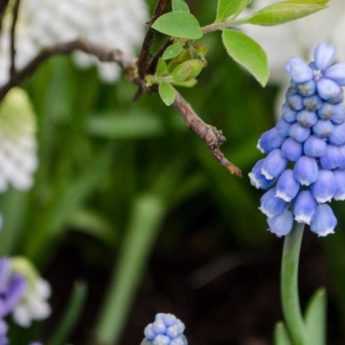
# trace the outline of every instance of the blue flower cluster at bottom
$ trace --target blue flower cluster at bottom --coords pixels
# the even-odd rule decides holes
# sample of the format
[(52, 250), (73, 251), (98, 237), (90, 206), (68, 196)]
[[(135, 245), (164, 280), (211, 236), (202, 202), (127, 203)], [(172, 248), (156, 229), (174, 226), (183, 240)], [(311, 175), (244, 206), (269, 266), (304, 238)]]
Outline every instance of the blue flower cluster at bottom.
[(144, 339), (148, 344), (157, 345), (187, 345), (188, 343), (186, 338), (184, 335), (185, 326), (183, 322), (177, 318), (173, 314), (165, 313), (156, 314), (154, 322), (147, 325), (144, 331), (145, 339)]
[(345, 63), (337, 63), (335, 59), (336, 49), (331, 45), (322, 42), (314, 51), (313, 61), (309, 64), (298, 58), (293, 58), (288, 62), (286, 69), (291, 79), (290, 87), (287, 91), (281, 117), (275, 127), (264, 133), (258, 143), (258, 148), (267, 156), (257, 162), (249, 175), (252, 184), (259, 189), (267, 190), (261, 199), (260, 210), (266, 215), (270, 231), (280, 237), (288, 234), (292, 229), (294, 221), (309, 225), (312, 232), (320, 236), (324, 236), (333, 233), (337, 224), (337, 220), (329, 203), (333, 200), (345, 200), (345, 109), (343, 87), (345, 83)]

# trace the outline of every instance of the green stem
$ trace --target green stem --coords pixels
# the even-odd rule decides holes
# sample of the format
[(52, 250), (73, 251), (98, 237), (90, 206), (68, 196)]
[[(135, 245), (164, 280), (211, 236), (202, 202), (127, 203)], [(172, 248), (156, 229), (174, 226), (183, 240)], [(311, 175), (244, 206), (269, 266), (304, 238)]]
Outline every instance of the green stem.
[(282, 260), (281, 275), (281, 293), (283, 312), (286, 323), (293, 345), (306, 345), (306, 336), (304, 320), (302, 315), (299, 298), (298, 287), (298, 282), (299, 260), (304, 229), (304, 225), (298, 224), (296, 222), (294, 229), (289, 235), (285, 237)]
[(48, 344), (51, 345), (62, 345), (67, 343), (68, 338), (72, 331), (81, 314), (84, 305), (86, 301), (87, 293), (87, 286), (83, 283), (78, 282), (75, 286), (69, 301), (67, 303), (66, 307), (66, 311), (51, 340)]
[(117, 343), (121, 331), (127, 319), (128, 313), (137, 287), (144, 272), (146, 263), (159, 230), (159, 226), (165, 212), (165, 206), (161, 199), (155, 195), (148, 194), (137, 198), (134, 202), (130, 221), (125, 240), (116, 266), (113, 273), (112, 280), (101, 311), (99, 321), (96, 330), (96, 339), (95, 343), (103, 345), (109, 345)]

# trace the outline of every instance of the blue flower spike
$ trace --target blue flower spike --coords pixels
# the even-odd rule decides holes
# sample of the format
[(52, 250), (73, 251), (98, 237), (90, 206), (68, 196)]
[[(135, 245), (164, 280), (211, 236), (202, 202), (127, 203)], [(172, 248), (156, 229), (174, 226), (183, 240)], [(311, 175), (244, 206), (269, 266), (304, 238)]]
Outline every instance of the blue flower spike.
[(185, 326), (183, 322), (177, 318), (173, 314), (165, 313), (157, 313), (154, 321), (146, 326), (144, 332), (144, 339), (141, 345), (188, 345), (187, 339), (184, 334)]
[(333, 200), (345, 200), (345, 108), (343, 87), (345, 87), (345, 63), (336, 61), (336, 49), (332, 44), (322, 43), (314, 49), (312, 62), (308, 63), (300, 58), (292, 58), (285, 68), (292, 81), (286, 93), (285, 99), (277, 125), (263, 134), (258, 143), (258, 147), (265, 157), (257, 162), (249, 175), (252, 183), (256, 188), (267, 190), (261, 199), (260, 210), (267, 217), (267, 221), (270, 231), (279, 237), (288, 235), (292, 230), (294, 222), (309, 225), (311, 231), (319, 236), (326, 236), (334, 232), (337, 224), (337, 220), (330, 205)]

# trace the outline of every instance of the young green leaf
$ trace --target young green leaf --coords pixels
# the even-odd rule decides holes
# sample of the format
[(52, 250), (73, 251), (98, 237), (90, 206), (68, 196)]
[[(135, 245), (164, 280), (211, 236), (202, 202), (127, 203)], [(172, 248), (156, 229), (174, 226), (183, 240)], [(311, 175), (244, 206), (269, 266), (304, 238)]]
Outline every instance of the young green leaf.
[(200, 25), (197, 19), (191, 14), (187, 12), (183, 11), (174, 11), (165, 14), (161, 16), (153, 23), (152, 27), (156, 30), (164, 34), (174, 37), (189, 39), (194, 40), (200, 39), (203, 35)]
[(259, 82), (262, 86), (266, 86), (269, 76), (269, 69), (268, 60), (265, 52), (258, 43), (248, 36), (241, 32), (233, 30), (228, 29), (223, 31), (222, 36), (223, 43), (226, 50), (230, 57), (232, 57), (235, 61), (241, 65), (251, 73)]
[(183, 48), (183, 44), (181, 42), (178, 42), (174, 43), (168, 47), (167, 48), (164, 52), (162, 58), (164, 60), (168, 60), (172, 59), (176, 57), (182, 52)]
[(176, 91), (172, 85), (168, 83), (163, 82), (159, 84), (159, 93), (160, 97), (164, 103), (165, 105), (169, 106), (173, 104), (176, 98)]
[(181, 11), (190, 12), (190, 10), (188, 4), (183, 0), (172, 0), (172, 7), (173, 11)]
[(179, 81), (174, 81), (174, 85), (177, 86), (188, 88), (192, 88), (193, 87), (197, 84), (197, 79), (195, 78), (191, 78), (193, 79), (189, 79), (185, 81), (177, 82)]
[(173, 70), (172, 75), (174, 82), (181, 82), (186, 81), (190, 79), (196, 78), (200, 73), (205, 65), (206, 64), (202, 61), (198, 59), (192, 59), (184, 62), (179, 65)]
[(284, 325), (282, 322), (280, 322), (276, 324), (274, 332), (274, 345), (291, 345), (291, 343), (289, 339), (288, 334)]
[(308, 4), (317, 4), (325, 6), (329, 3), (330, 0), (285, 0), (291, 2), (291, 3)]
[(327, 2), (323, 0), (317, 0), (313, 1), (309, 0), (285, 0), (271, 5), (264, 8), (258, 11), (248, 18), (242, 22), (258, 25), (268, 26), (277, 25), (298, 19), (312, 14), (325, 8)]
[(308, 344), (319, 345), (326, 345), (326, 294), (324, 289), (320, 289), (315, 293), (311, 299), (306, 312), (305, 320), (308, 339)]
[(216, 21), (224, 21), (228, 18), (231, 17), (235, 17), (243, 11), (246, 7), (248, 3), (248, 0), (218, 0)]
[(156, 69), (156, 75), (159, 76), (167, 75), (169, 72), (168, 66), (164, 59), (159, 59)]

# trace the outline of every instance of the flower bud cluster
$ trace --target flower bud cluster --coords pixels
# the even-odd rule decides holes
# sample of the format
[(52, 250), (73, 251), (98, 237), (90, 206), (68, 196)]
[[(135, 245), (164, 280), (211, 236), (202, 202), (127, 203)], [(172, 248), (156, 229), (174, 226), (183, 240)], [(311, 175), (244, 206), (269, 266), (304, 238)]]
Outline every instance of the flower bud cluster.
[(154, 322), (147, 325), (144, 331), (145, 337), (143, 343), (150, 345), (187, 345), (188, 343), (186, 338), (184, 335), (185, 326), (182, 321), (181, 321), (171, 314), (159, 313), (155, 317)]
[(2, 257), (0, 260), (0, 345), (4, 345), (8, 344), (7, 334), (8, 326), (6, 320), (7, 316), (12, 316), (16, 324), (23, 327), (29, 326), (32, 320), (42, 320), (48, 317), (50, 313), (50, 308), (47, 300), (50, 294), (50, 288), (48, 283), (40, 277), (34, 268), (26, 259), (20, 258), (6, 258)]
[(263, 134), (259, 140), (258, 148), (267, 156), (257, 162), (249, 175), (251, 182), (255, 187), (266, 191), (261, 200), (260, 210), (266, 215), (270, 231), (280, 237), (288, 234), (292, 229), (294, 221), (309, 225), (311, 230), (319, 236), (324, 236), (333, 233), (337, 224), (337, 220), (329, 203), (334, 200), (345, 200), (345, 109), (343, 89), (345, 85), (345, 63), (337, 63), (335, 57), (335, 48), (331, 45), (324, 43), (316, 47), (313, 53), (313, 61), (309, 64), (298, 58), (293, 58), (288, 62), (286, 69), (291, 79), (290, 86), (286, 93), (285, 102), (282, 108), (281, 116), (276, 126)]

